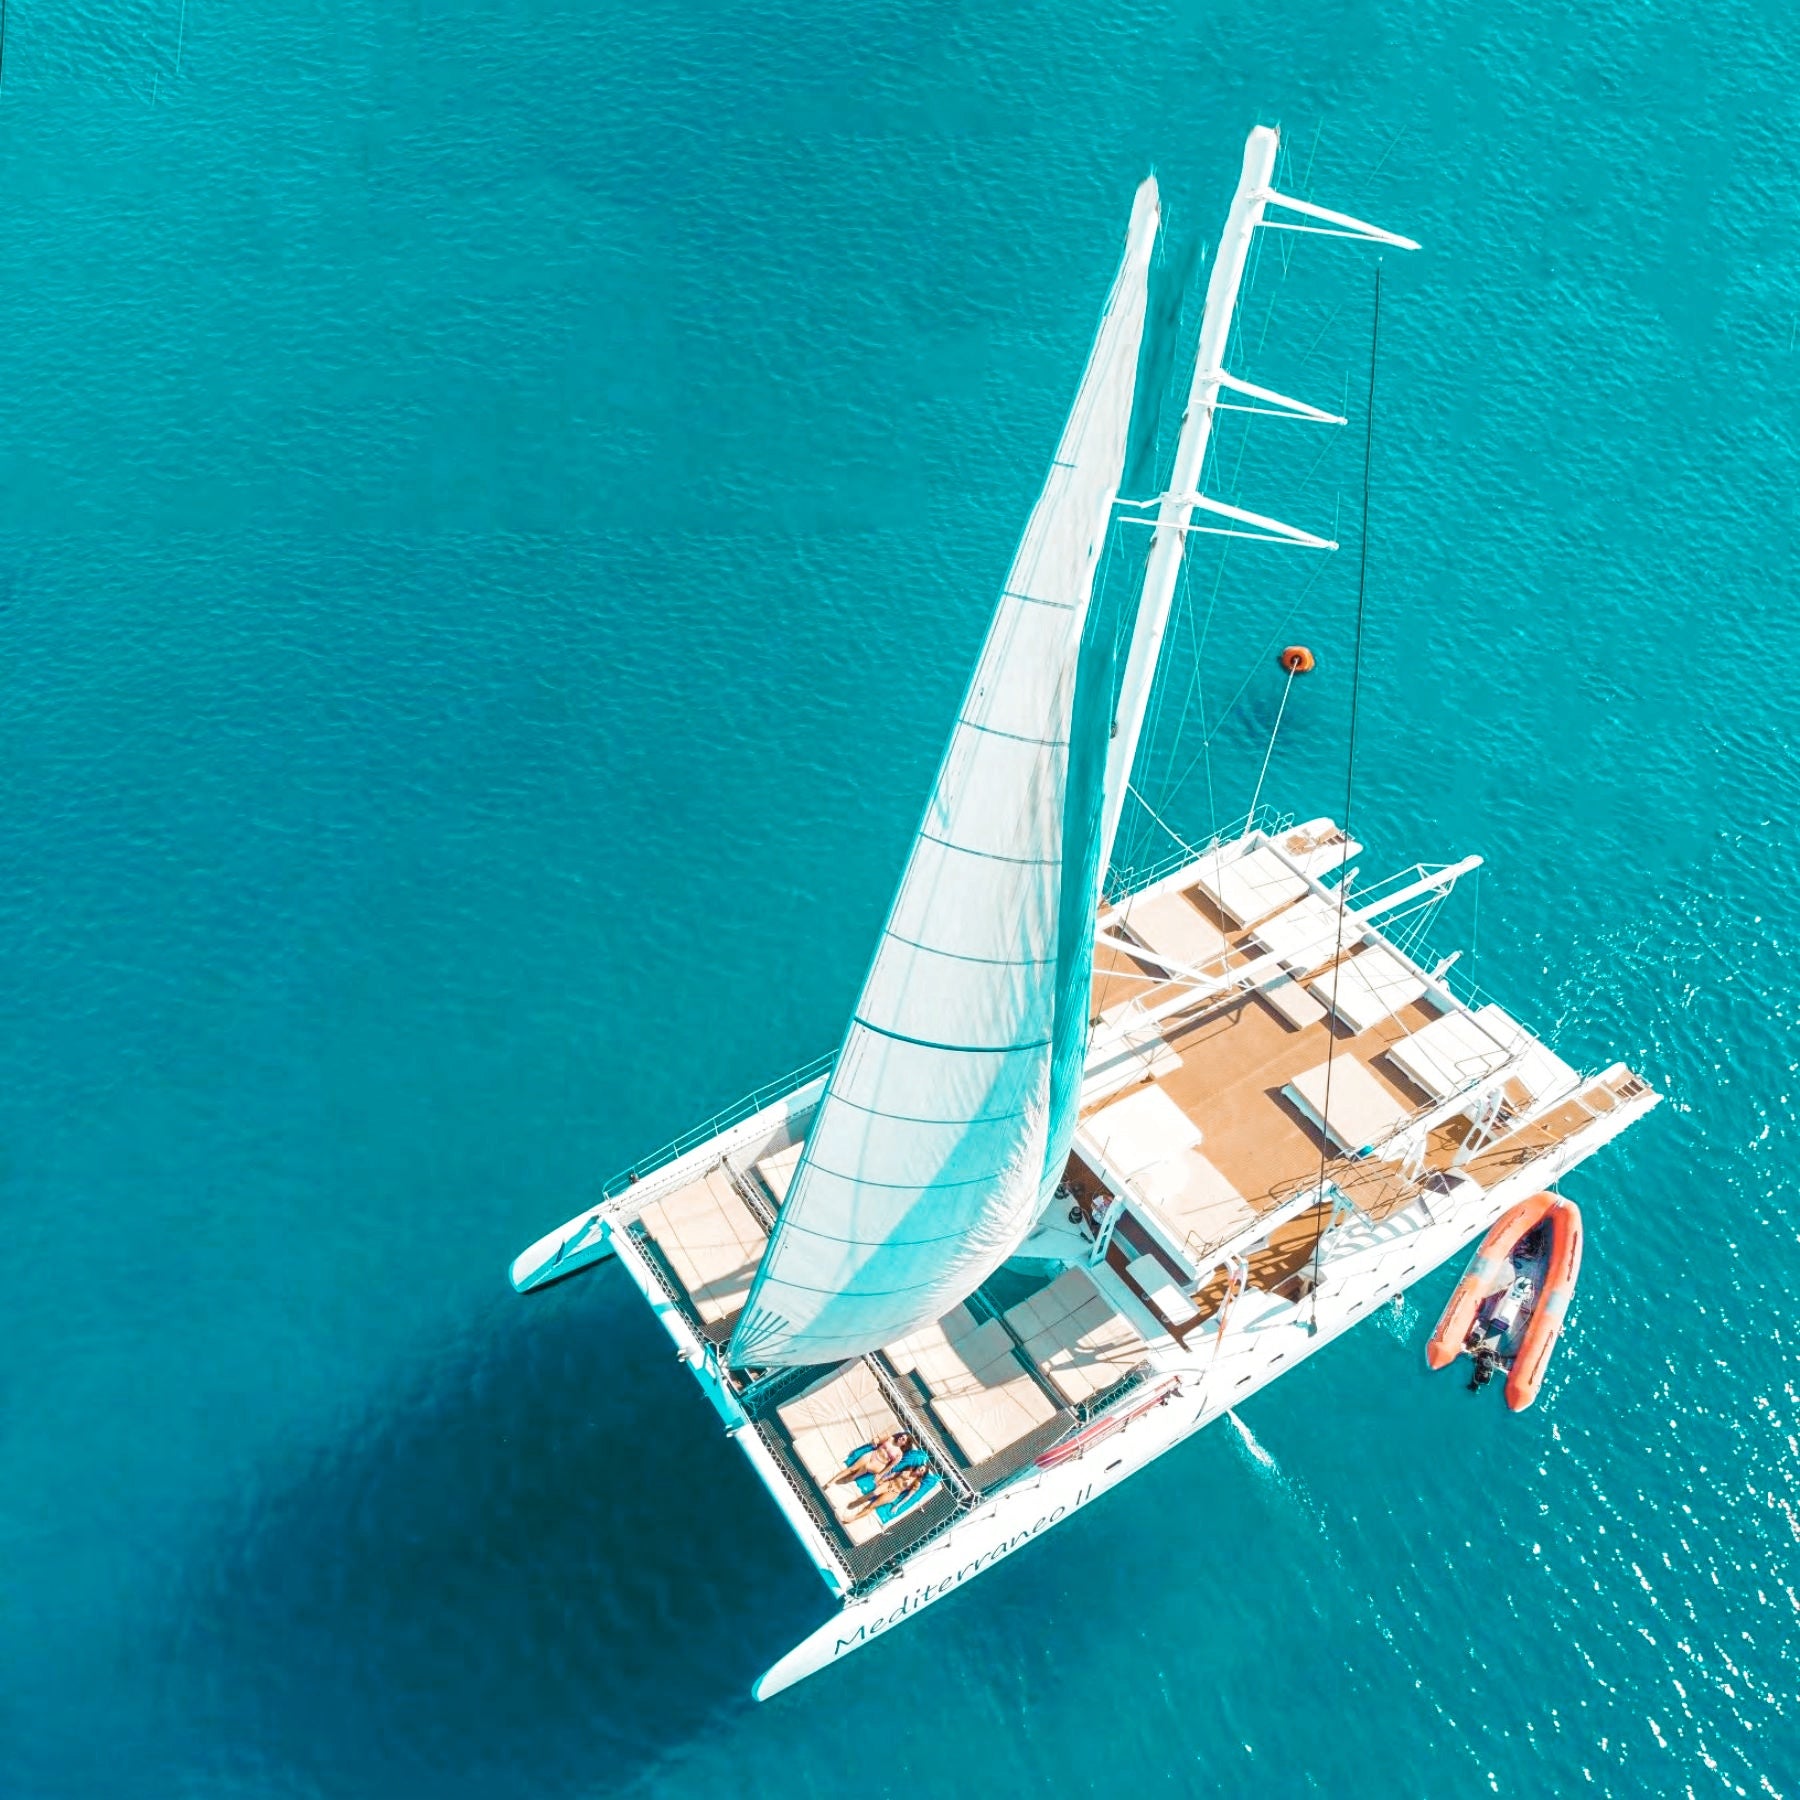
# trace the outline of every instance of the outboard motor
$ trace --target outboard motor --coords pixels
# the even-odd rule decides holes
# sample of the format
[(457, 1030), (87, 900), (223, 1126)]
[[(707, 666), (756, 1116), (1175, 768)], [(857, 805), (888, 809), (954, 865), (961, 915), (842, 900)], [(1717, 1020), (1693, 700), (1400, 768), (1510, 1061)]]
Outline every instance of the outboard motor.
[(1496, 1339), (1484, 1338), (1473, 1350), (1473, 1368), (1468, 1386), (1470, 1391), (1478, 1391), (1488, 1383), (1501, 1365)]

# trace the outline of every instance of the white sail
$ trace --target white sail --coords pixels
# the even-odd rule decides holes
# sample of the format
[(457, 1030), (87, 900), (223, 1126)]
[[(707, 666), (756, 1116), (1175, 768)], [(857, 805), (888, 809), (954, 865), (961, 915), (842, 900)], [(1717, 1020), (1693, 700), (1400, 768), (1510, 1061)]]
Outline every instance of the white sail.
[(1155, 183), (1137, 191), (1125, 254), (1054, 463), (1007, 580), (868, 978), (729, 1352), (740, 1367), (828, 1364), (879, 1347), (944, 1314), (1009, 1256), (1035, 1221), (1047, 1181), (1060, 1173), (1068, 1063), (1078, 1079), (1085, 1033), (1107, 707), (1095, 707), (1103, 743), (1084, 757), (1087, 792), (1070, 793), (1070, 741), (1089, 599), (1121, 477), (1145, 314), (1147, 271), (1159, 219)]

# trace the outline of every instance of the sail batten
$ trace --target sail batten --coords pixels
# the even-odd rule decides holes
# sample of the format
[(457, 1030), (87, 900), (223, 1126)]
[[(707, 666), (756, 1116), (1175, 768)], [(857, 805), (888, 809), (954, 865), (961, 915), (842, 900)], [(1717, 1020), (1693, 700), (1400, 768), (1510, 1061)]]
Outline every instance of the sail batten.
[(1077, 704), (1093, 681), (1089, 602), (1122, 471), (1144, 322), (1147, 271), (1158, 222), (1154, 182), (1138, 192), (1125, 251), (1072, 412), (999, 600), (860, 999), (731, 1345), (731, 1360), (746, 1368), (822, 1363), (873, 1350), (940, 1316), (980, 1284), (1029, 1232), (1066, 1151), (1069, 1043), (1086, 1032), (1086, 981), (1072, 1017), (1073, 971), (1092, 948), (1094, 880), (1086, 866), (1101, 805), (1104, 758), (1075, 740), (1095, 709)]

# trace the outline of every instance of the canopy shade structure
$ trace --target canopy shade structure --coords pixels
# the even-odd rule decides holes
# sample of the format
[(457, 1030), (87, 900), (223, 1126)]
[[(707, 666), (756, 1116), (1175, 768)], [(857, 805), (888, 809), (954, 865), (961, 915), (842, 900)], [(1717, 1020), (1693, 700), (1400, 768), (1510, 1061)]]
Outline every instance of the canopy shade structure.
[(1123, 468), (1145, 315), (1148, 267), (1159, 221), (1156, 185), (1139, 187), (1124, 252), (1077, 397), (997, 607), (872, 966), (729, 1352), (734, 1365), (755, 1368), (829, 1363), (879, 1348), (943, 1316), (1007, 1258), (1030, 1229), (1066, 1152), (1085, 1049), (1110, 695), (1110, 668), (1093, 677), (1088, 607)]

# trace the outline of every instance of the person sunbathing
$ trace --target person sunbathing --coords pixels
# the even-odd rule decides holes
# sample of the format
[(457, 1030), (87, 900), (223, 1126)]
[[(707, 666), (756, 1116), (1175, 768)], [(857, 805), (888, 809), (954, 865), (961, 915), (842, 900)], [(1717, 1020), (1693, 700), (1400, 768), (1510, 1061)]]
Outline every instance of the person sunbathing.
[(912, 1434), (903, 1429), (897, 1430), (874, 1443), (829, 1480), (828, 1486), (854, 1480), (865, 1475), (879, 1479), (893, 1469), (913, 1446)]
[(874, 1487), (868, 1494), (859, 1496), (845, 1511), (846, 1522), (854, 1522), (881, 1507), (896, 1504), (915, 1492), (930, 1472), (927, 1464), (920, 1462), (904, 1468), (899, 1468), (877, 1479)]

